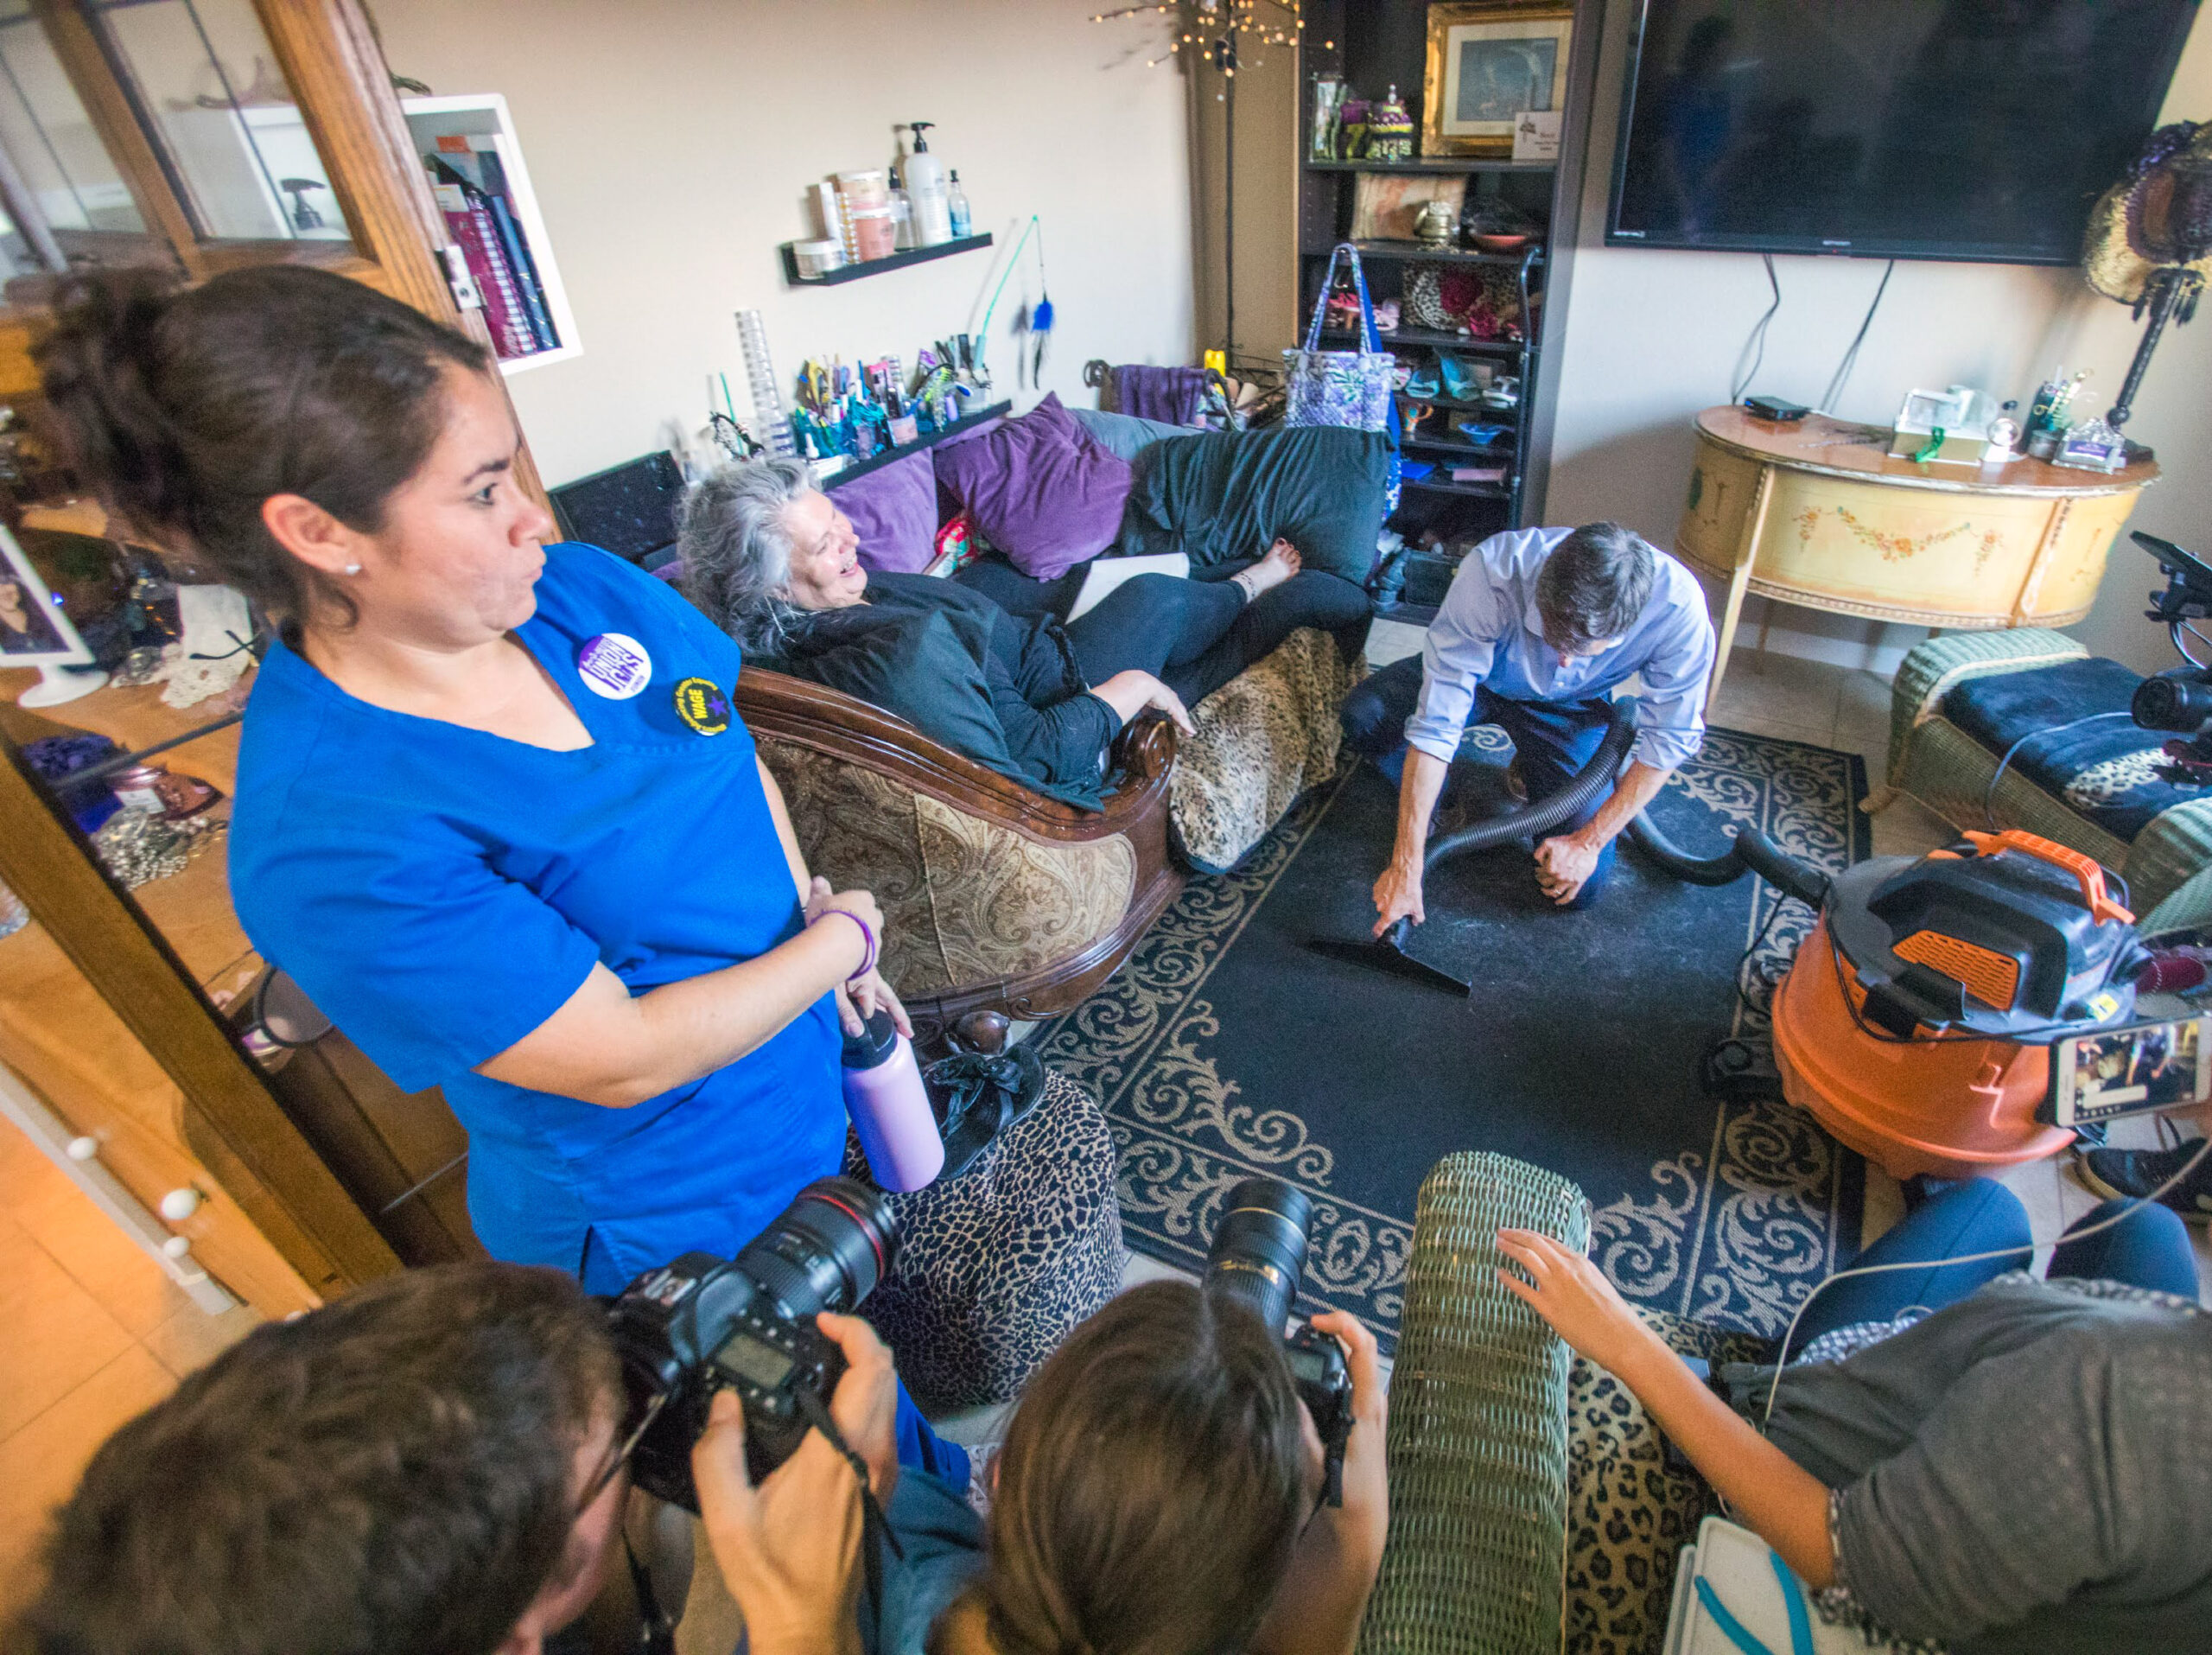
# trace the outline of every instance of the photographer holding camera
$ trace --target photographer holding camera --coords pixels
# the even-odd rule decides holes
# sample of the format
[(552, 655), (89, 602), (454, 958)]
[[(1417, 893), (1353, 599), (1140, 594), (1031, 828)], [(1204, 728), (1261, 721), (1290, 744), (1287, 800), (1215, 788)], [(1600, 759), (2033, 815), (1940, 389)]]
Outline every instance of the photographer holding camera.
[(1255, 1178), (1230, 1191), (1203, 1286), (1159, 1281), (1125, 1292), (1077, 1330), (1029, 1382), (995, 1462), (985, 1571), (937, 1626), (934, 1655), (1142, 1655), (1236, 1650), (1276, 1655), (1342, 1655), (1354, 1646), (1388, 1531), (1384, 1387), (1374, 1337), (1350, 1314), (1331, 1311), (1287, 1339), (1281, 1331), (1306, 1252), (1306, 1198), (1286, 1184)]
[[(594, 1602), (624, 1530), (630, 1485), (694, 1511), (753, 1652), (916, 1650), (930, 1622), (976, 1565), (977, 1525), (959, 1492), (925, 1472), (899, 1473), (899, 1399), (892, 1357), (865, 1322), (849, 1315), (896, 1257), (896, 1227), (880, 1194), (849, 1179), (813, 1183), (732, 1260), (692, 1253), (643, 1275), (610, 1306), (557, 1270), (487, 1262), (402, 1273), (293, 1321), (263, 1327), (102, 1446), (48, 1537), (45, 1589), (10, 1633), (10, 1655), (532, 1655)], [(638, 1602), (623, 1641), (630, 1648), (672, 1648), (654, 1586), (631, 1554)]]

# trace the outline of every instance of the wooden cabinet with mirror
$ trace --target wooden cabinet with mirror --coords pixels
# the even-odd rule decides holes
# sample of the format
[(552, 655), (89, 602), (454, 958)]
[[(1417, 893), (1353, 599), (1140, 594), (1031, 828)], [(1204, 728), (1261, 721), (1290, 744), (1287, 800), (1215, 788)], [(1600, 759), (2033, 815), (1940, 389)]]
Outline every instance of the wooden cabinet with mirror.
[[(178, 684), (119, 683), (36, 710), (14, 704), (32, 675), (0, 670), (0, 882), (19, 895), (30, 921), (0, 941), (0, 1061), (40, 1096), (149, 1208), (183, 1185), (205, 1198), (173, 1228), (212, 1272), (266, 1313), (288, 1313), (388, 1270), (474, 1251), (460, 1194), (465, 1144), (436, 1094), (402, 1095), (336, 1034), (302, 1051), (250, 1053), (241, 1038), (250, 991), (264, 973), (232, 910), (220, 844), (250, 671), (220, 694), (188, 705)], [(32, 544), (99, 548), (122, 603), (138, 575), (158, 594), (163, 566), (39, 460), (37, 379), (29, 355), (65, 278), (80, 269), (151, 265), (192, 283), (257, 262), (308, 262), (366, 283), (490, 343), (480, 312), (458, 309), (441, 259), (445, 228), (367, 16), (358, 0), (0, 0), (0, 394), (21, 423), (0, 445), (0, 513)], [(113, 742), (112, 767), (140, 757), (221, 792), (188, 840), (102, 854), (23, 749), (28, 742), (89, 735)], [(517, 481), (543, 499), (526, 449)], [(158, 853), (162, 875), (134, 884)]]

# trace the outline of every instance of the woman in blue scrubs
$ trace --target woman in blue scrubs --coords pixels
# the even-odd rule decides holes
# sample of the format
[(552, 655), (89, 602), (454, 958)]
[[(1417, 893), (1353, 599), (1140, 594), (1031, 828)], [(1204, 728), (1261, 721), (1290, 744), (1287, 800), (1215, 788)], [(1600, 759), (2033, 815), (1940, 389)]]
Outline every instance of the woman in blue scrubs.
[(234, 901), (250, 939), (404, 1088), (439, 1085), (470, 1133), (469, 1206), (478, 1237), (495, 1257), (569, 1270), (602, 1293), (686, 1251), (735, 1253), (811, 1179), (837, 1170), (847, 1130), (839, 1087), (839, 1016), (899, 1006), (875, 970), (882, 920), (871, 896), (810, 880), (779, 793), (731, 704), (740, 651), (664, 583), (594, 547), (542, 544), (553, 524), (512, 475), (520, 439), (480, 347), (356, 283), (305, 268), (239, 271), (181, 295), (92, 283), (41, 351), (48, 397), (83, 473), (127, 520), (214, 565), (278, 624), (246, 712), (229, 851)]

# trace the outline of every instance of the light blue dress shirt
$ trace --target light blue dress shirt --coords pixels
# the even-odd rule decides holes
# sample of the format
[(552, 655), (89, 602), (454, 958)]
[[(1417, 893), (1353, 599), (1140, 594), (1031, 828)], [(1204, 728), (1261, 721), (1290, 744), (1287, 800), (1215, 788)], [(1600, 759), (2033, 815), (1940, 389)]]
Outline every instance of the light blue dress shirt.
[(1701, 710), (1717, 648), (1702, 588), (1681, 563), (1655, 548), (1655, 582), (1641, 615), (1620, 639), (1598, 654), (1566, 659), (1544, 640), (1535, 596), (1538, 573), (1549, 554), (1573, 530), (1554, 527), (1503, 532), (1486, 538), (1466, 554), (1425, 638), (1421, 694), (1404, 732), (1409, 746), (1449, 763), (1456, 754), (1480, 685), (1507, 700), (1558, 703), (1599, 697), (1640, 672), (1643, 681), (1638, 733), (1630, 756), (1657, 770), (1672, 770), (1699, 751), (1705, 727)]

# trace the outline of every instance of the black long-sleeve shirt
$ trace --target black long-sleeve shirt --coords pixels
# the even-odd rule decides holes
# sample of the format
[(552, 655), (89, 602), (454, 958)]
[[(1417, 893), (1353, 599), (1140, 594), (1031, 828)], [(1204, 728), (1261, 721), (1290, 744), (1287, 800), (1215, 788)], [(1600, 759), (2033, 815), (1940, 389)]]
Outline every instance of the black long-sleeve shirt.
[(1016, 618), (985, 595), (949, 581), (920, 576), (874, 573), (861, 605), (805, 614), (766, 665), (842, 691), (892, 711), (947, 747), (1064, 801), (1096, 808), (1100, 801), (1109, 745), (1120, 729), (1119, 716), (1086, 686), (1064, 631), (1055, 620)]

